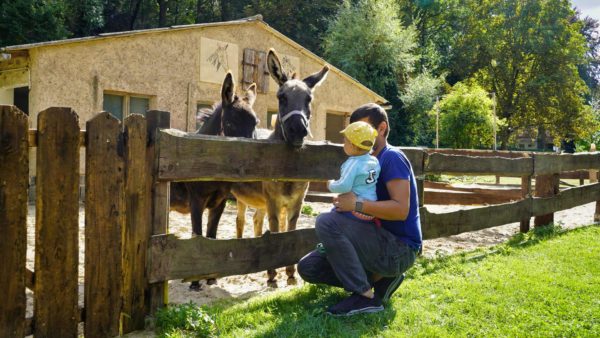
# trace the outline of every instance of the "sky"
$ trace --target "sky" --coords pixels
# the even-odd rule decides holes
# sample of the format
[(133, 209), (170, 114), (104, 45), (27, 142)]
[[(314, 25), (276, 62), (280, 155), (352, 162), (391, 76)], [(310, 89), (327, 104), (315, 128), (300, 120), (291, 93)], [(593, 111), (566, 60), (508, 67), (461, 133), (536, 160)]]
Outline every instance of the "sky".
[(579, 8), (583, 15), (583, 17), (588, 16), (600, 21), (600, 0), (572, 0), (573, 5), (578, 8)]

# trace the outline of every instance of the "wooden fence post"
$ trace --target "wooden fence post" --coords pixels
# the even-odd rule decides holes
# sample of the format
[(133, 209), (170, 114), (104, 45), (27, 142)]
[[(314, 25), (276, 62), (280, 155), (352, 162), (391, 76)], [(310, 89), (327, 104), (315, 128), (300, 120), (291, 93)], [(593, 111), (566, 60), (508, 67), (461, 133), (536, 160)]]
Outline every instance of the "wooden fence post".
[[(531, 196), (531, 177), (530, 175), (526, 175), (521, 177), (521, 196), (524, 198), (530, 198)], [(526, 217), (528, 218), (520, 221), (520, 231), (521, 233), (525, 233), (529, 231), (530, 229), (530, 217)]]
[(85, 188), (85, 243), (85, 337), (110, 337), (119, 335), (119, 319), (121, 311), (121, 278), (122, 274), (121, 255), (121, 233), (125, 215), (124, 198), (124, 173), (123, 144), (120, 121), (106, 112), (96, 115), (86, 123), (87, 136)]
[(0, 337), (23, 337), (25, 333), (25, 321), (26, 309), (25, 284), (27, 239), (26, 234), (27, 227), (28, 177), (28, 116), (13, 106), (0, 106), (0, 241), (0, 257), (2, 257), (2, 272), (0, 276)]
[(78, 222), (79, 204), (79, 146), (79, 126), (77, 114), (69, 108), (50, 108), (38, 114), (38, 136), (36, 182), (36, 235), (35, 244), (34, 337), (77, 337), (78, 333), (77, 328), (79, 320), (78, 303), (78, 254), (79, 226)]
[[(558, 194), (559, 190), (559, 174), (551, 174), (549, 175), (537, 175), (535, 181), (535, 197), (552, 197)], [(536, 216), (534, 220), (534, 224), (537, 228), (537, 226), (543, 226), (552, 223), (554, 220), (554, 213), (545, 215)]]
[[(597, 183), (599, 179), (599, 172), (596, 168), (596, 170), (589, 170), (589, 178), (590, 184), (593, 183)], [(597, 201), (594, 216), (594, 222), (600, 222), (600, 201)], [(596, 146), (593, 142), (590, 147), (590, 152), (596, 152)]]
[(135, 330), (144, 329), (145, 321), (145, 297), (144, 293), (146, 286), (145, 273), (146, 255), (150, 230), (150, 190), (147, 179), (146, 149), (147, 141), (146, 119), (141, 115), (134, 114), (126, 118), (124, 123), (125, 153), (125, 208), (126, 212), (125, 227), (123, 233), (123, 314), (121, 319), (122, 335)]
[[(170, 113), (163, 111), (148, 111), (146, 115), (147, 119), (148, 143), (146, 150), (146, 158), (148, 174), (147, 177), (151, 191), (151, 213), (149, 225), (151, 227), (150, 231), (150, 235), (167, 233), (168, 225), (169, 203), (169, 183), (165, 182), (157, 182), (158, 171), (156, 137), (158, 129), (170, 128)], [(147, 307), (147, 314), (154, 315), (159, 308), (163, 307), (166, 303), (168, 288), (168, 282), (160, 282), (148, 285), (148, 290), (146, 303)]]

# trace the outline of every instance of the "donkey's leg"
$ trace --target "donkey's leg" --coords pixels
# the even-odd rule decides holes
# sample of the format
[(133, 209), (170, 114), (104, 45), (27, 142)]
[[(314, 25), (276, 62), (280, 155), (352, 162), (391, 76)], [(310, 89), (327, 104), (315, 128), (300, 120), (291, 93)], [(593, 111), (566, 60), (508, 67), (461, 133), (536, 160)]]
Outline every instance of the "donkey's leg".
[(223, 212), (226, 205), (226, 199), (224, 198), (217, 206), (209, 210), (206, 237), (211, 238), (216, 238), (219, 222)]
[(243, 236), (243, 231), (245, 226), (247, 206), (242, 201), (238, 199), (236, 204), (237, 206), (236, 228), (236, 237), (240, 240)]
[(253, 217), (254, 229), (254, 237), (258, 237), (262, 236), (263, 230), (264, 219), (266, 212), (264, 209), (257, 208), (255, 212)]
[[(280, 209), (278, 204), (276, 198), (269, 197), (267, 200), (267, 212), (269, 224), (269, 229), (271, 233), (275, 233), (279, 232), (279, 219)], [(276, 281), (276, 277), (277, 273), (275, 269), (267, 270), (268, 279), (266, 283), (270, 286), (275, 287), (277, 286)]]
[[(198, 236), (202, 236), (202, 217), (204, 209), (204, 202), (192, 197), (190, 199), (190, 206), (192, 225), (192, 237)], [(197, 291), (201, 290), (201, 286), (199, 280), (194, 280), (196, 281), (192, 281), (189, 287), (191, 291)]]
[[(206, 237), (211, 238), (216, 238), (217, 231), (220, 219), (226, 205), (226, 199), (223, 199), (215, 208), (209, 209), (207, 228), (207, 232)], [(216, 278), (210, 278), (206, 280), (207, 285), (212, 285), (216, 284)]]
[[(287, 209), (288, 216), (287, 221), (287, 231), (291, 231), (296, 230), (297, 221), (300, 215), (303, 200), (301, 198), (297, 201)], [(293, 285), (297, 284), (295, 277), (295, 265), (291, 265), (286, 267), (286, 273), (288, 277), (288, 282), (287, 280), (288, 285)]]

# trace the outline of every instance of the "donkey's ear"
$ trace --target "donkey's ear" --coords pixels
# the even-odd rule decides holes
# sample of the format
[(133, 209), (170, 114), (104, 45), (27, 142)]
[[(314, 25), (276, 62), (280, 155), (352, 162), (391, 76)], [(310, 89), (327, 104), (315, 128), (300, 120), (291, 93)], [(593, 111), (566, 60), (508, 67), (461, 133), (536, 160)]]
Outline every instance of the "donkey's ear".
[(309, 76), (303, 80), (307, 85), (311, 89), (321, 84), (325, 79), (329, 71), (329, 68), (326, 64), (320, 71)]
[(222, 105), (224, 106), (233, 103), (235, 95), (235, 86), (232, 73), (228, 71), (225, 77), (222, 87), (221, 95), (222, 97)]
[(271, 76), (278, 84), (280, 86), (287, 81), (287, 76), (284, 74), (279, 57), (278, 56), (272, 47), (269, 51), (267, 58), (267, 66)]
[(246, 92), (246, 95), (243, 100), (245, 100), (252, 107), (256, 99), (257, 93), (257, 87), (255, 83), (252, 83), (249, 87)]

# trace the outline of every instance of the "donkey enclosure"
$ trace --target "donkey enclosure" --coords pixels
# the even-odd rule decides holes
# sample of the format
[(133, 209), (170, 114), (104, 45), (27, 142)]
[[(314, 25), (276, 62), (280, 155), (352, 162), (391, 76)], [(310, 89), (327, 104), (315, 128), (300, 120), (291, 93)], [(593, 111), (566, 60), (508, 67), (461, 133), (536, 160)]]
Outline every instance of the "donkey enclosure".
[[(279, 142), (198, 135), (169, 130), (170, 117), (168, 112), (150, 111), (145, 116), (131, 115), (121, 122), (107, 113), (100, 113), (86, 123), (85, 130), (80, 130), (77, 114), (69, 108), (50, 108), (38, 114), (38, 130), (28, 130), (28, 117), (13, 106), (0, 106), (0, 233), (0, 255), (4, 257), (0, 288), (4, 300), (0, 304), (0, 337), (43, 336), (77, 336), (77, 324), (84, 321), (85, 336), (113, 336), (144, 328), (145, 317), (165, 305), (165, 281), (178, 279), (213, 278), (261, 271), (293, 264), (317, 243), (313, 228), (283, 233), (267, 233), (258, 238), (215, 240), (199, 237), (181, 240), (168, 232), (169, 182), (201, 180), (250, 181), (270, 180), (318, 182), (337, 177), (345, 156), (340, 146), (322, 142), (309, 142), (300, 150), (293, 150)], [(401, 148), (408, 156), (419, 179), (420, 209), (424, 239), (438, 238), (520, 221), (522, 231), (529, 230), (529, 219), (536, 215), (536, 224), (550, 223), (554, 212), (600, 200), (600, 183), (595, 183), (558, 191), (559, 173), (600, 168), (600, 153), (584, 153), (569, 155), (518, 153), (512, 158), (501, 152), (469, 152), (450, 154), (415, 148)], [(522, 177), (521, 197), (517, 201), (446, 213), (431, 213), (425, 206), (423, 177), (441, 173), (468, 175), (497, 175)], [(36, 199), (35, 270), (27, 269), (25, 265), (27, 201), (29, 178), (28, 153), (36, 147)], [(78, 307), (78, 249), (79, 167), (81, 147), (85, 147), (85, 210), (84, 307)], [(26, 318), (25, 288), (32, 290), (34, 295), (34, 316)]]

